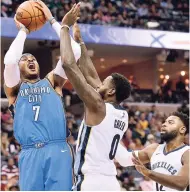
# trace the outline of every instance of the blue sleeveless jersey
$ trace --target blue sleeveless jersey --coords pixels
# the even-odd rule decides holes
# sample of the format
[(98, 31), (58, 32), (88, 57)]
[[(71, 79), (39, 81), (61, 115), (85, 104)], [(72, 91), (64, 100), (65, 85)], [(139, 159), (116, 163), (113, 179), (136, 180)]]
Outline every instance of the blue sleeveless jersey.
[(46, 142), (50, 140), (54, 140), (61, 139), (65, 140), (67, 136), (66, 124), (66, 120), (64, 111), (64, 107), (62, 97), (56, 93), (48, 79), (44, 79), (39, 81), (35, 83), (31, 83), (23, 82), (19, 90), (18, 96), (13, 109), (14, 113), (14, 125), (13, 123), (15, 139), (22, 145), (28, 145), (40, 142)]

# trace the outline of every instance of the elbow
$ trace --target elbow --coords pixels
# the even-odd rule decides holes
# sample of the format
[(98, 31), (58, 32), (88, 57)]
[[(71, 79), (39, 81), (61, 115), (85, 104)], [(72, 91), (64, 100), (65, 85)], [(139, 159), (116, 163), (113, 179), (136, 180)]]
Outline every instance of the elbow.
[(184, 180), (179, 181), (181, 182), (176, 182), (176, 189), (180, 191), (184, 191), (187, 187), (189, 184), (188, 180), (187, 182)]
[(180, 185), (176, 186), (176, 189), (179, 191), (184, 191), (185, 187), (183, 186), (178, 186)]
[(65, 57), (61, 57), (62, 66), (65, 70), (65, 68), (69, 68), (73, 66), (75, 63), (76, 62), (72, 59), (67, 58)]

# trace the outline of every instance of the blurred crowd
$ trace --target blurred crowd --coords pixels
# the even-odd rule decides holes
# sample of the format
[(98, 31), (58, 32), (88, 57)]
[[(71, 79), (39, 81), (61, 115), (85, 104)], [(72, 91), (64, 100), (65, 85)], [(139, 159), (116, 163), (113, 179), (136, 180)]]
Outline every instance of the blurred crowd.
[[(128, 111), (129, 117), (129, 127), (124, 136), (122, 140), (123, 144), (130, 150), (142, 149), (146, 146), (150, 144), (155, 142), (160, 143), (160, 129), (161, 125), (165, 118), (164, 113), (159, 112), (155, 106), (153, 106), (145, 111), (140, 110), (137, 106), (128, 107), (127, 103), (122, 103), (123, 107)], [(15, 191), (19, 190), (18, 180), (19, 176), (18, 167), (18, 155), (20, 150), (20, 146), (14, 138), (13, 133), (13, 120), (7, 108), (1, 108), (1, 172), (1, 191), (7, 190), (11, 191)], [(120, 183), (122, 190), (133, 191), (139, 190), (152, 191), (152, 181), (144, 177), (136, 171), (134, 167), (123, 168), (116, 162), (115, 162), (117, 169), (117, 177)], [(71, 111), (67, 110), (66, 114), (67, 122), (67, 127), (71, 133), (70, 137), (68, 139), (71, 144), (75, 149), (78, 133), (79, 127), (83, 118), (82, 115), (73, 115)], [(189, 114), (189, 108), (182, 106), (179, 110)], [(188, 144), (189, 140), (188, 134), (184, 142)]]
[(131, 96), (126, 100), (129, 102), (141, 102), (160, 103), (189, 103), (189, 79), (186, 79), (182, 76), (181, 75), (176, 83), (175, 83), (171, 80), (169, 80), (165, 78), (160, 81), (155, 91), (148, 89), (141, 89), (139, 85), (138, 86), (138, 81), (134, 76), (130, 76), (129, 79), (130, 82), (132, 86), (132, 92)]
[[(189, 0), (81, 0), (81, 16), (78, 22), (81, 23), (117, 26), (143, 29), (152, 28), (169, 31), (176, 31), (189, 32)], [(61, 21), (63, 17), (70, 9), (73, 4), (79, 1), (71, 0), (44, 0), (44, 1), (50, 9), (54, 16), (58, 21)], [(24, 0), (1, 0), (1, 17), (14, 17), (15, 11), (17, 8)]]

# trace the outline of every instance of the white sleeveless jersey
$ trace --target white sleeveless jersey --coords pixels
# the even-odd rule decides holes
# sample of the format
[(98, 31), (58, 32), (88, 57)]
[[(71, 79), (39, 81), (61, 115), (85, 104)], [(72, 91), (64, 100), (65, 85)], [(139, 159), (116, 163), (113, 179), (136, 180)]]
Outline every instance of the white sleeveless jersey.
[(76, 150), (76, 156), (74, 170), (76, 175), (82, 175), (90, 173), (95, 174), (113, 175), (117, 174), (115, 166), (113, 160), (115, 156), (118, 144), (119, 143), (128, 127), (128, 114), (123, 108), (119, 106), (115, 107), (112, 104), (106, 103), (106, 115), (103, 121), (98, 125), (92, 127), (86, 126), (83, 119), (83, 121), (80, 128), (78, 138)]
[[(152, 170), (159, 173), (170, 175), (177, 175), (182, 167), (182, 163), (181, 160), (183, 155), (185, 151), (189, 150), (190, 148), (188, 145), (184, 145), (170, 152), (166, 153), (165, 150), (165, 144), (162, 144), (158, 146), (152, 156), (150, 161), (151, 165), (151, 170)], [(169, 188), (155, 182), (154, 183), (154, 191), (178, 191), (175, 189)]]

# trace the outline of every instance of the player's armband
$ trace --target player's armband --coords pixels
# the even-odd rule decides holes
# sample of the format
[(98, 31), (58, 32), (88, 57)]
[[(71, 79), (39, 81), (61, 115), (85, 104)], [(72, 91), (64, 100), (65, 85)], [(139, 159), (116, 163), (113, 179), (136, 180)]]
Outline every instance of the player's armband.
[(60, 58), (59, 60), (53, 72), (54, 72), (54, 74), (58, 75), (63, 78), (66, 79), (68, 79), (62, 66), (62, 63)]
[[(133, 164), (132, 159), (133, 157), (132, 152), (126, 151), (128, 150), (119, 143), (116, 154), (115, 158), (121, 166), (126, 167), (135, 165), (134, 164), (134, 162)], [(138, 151), (134, 151), (136, 156), (138, 157)]]
[[(80, 45), (76, 42), (74, 40), (72, 37), (73, 36), (70, 36), (71, 40), (71, 44), (74, 55), (76, 62), (78, 61), (78, 60), (81, 56), (81, 50)], [(61, 25), (57, 22), (54, 22), (52, 25), (52, 26), (59, 38), (60, 38)]]

